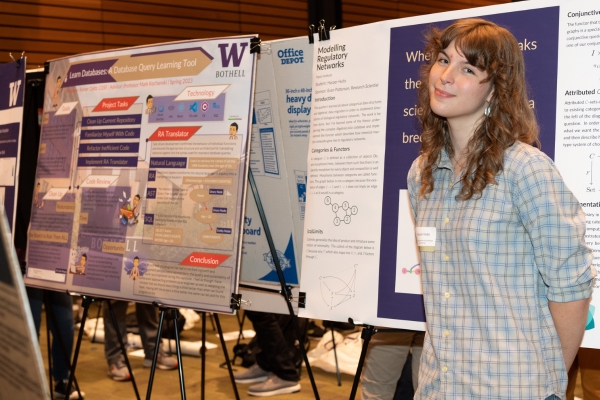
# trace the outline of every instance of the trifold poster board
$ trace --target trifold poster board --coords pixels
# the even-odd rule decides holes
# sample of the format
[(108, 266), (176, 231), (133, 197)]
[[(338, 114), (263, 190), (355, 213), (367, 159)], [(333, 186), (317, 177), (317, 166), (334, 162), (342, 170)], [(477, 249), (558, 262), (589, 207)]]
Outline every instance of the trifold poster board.
[(106, 297), (229, 313), (231, 294), (237, 292), (250, 140), (251, 109), (254, 93), (255, 55), (250, 52), (252, 36), (169, 43), (88, 54), (50, 61), (29, 237), (26, 283), (33, 286)]
[[(600, 9), (595, 1), (544, 1), (514, 3), (389, 21), (332, 32), (330, 41), (315, 43), (313, 63), (313, 105), (308, 170), (307, 203), (301, 286), (307, 297), (306, 309), (300, 311), (300, 316), (345, 321), (349, 317), (368, 324), (411, 329), (425, 329), (418, 255), (415, 244), (413, 223), (406, 188), (407, 173), (420, 148), (420, 136), (416, 88), (420, 85), (418, 70), (428, 56), (424, 51), (424, 36), (432, 26), (443, 28), (458, 18), (483, 17), (508, 28), (517, 38), (525, 59), (531, 102), (541, 128), (542, 150), (555, 160), (565, 180), (582, 204), (587, 215), (589, 245), (600, 252), (600, 241), (595, 228), (600, 220), (598, 194), (600, 181), (594, 178), (600, 171), (600, 163), (595, 160), (600, 151), (600, 87), (598, 83), (600, 34)], [(600, 347), (600, 337), (591, 330), (586, 336), (583, 346)], [(594, 325), (591, 315), (587, 327)]]
[(0, 355), (2, 359), (0, 366), (0, 400), (17, 399), (50, 399), (39, 344), (32, 317), (18, 260), (11, 237), (11, 232), (5, 212), (5, 207), (0, 206), (0, 305)]
[[(301, 250), (305, 201), (306, 167), (311, 105), (312, 57), (313, 45), (309, 44), (307, 37), (296, 38), (262, 43), (257, 68), (250, 165), (275, 246), (286, 284), (294, 287), (293, 296), (297, 300), (299, 290)], [(272, 289), (280, 289), (280, 284), (253, 194), (248, 190), (245, 218), (241, 280), (245, 284)], [(282, 295), (241, 288), (244, 309), (286, 313), (288, 310)], [(295, 300), (292, 304), (296, 311), (298, 304)]]
[(11, 235), (14, 235), (14, 224), (16, 213), (20, 150), (22, 127), (24, 96), (26, 81), (25, 77), (26, 69), (26, 59), (22, 58), (17, 62), (7, 63), (0, 65), (0, 205), (4, 205), (7, 214)]

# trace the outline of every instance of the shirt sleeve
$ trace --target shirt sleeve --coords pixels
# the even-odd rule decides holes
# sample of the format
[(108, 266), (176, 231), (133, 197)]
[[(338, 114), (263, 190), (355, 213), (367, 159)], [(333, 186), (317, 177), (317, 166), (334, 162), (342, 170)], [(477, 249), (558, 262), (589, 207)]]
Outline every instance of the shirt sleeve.
[(593, 251), (585, 244), (585, 233), (586, 227), (585, 216), (578, 200), (568, 188), (551, 160), (544, 155), (540, 154), (531, 157), (514, 170), (513, 184), (513, 203), (517, 208), (522, 222), (529, 235), (534, 253), (535, 262), (544, 282), (548, 287), (547, 299), (554, 302), (569, 302), (589, 298), (592, 294), (596, 273), (595, 269), (592, 265)]

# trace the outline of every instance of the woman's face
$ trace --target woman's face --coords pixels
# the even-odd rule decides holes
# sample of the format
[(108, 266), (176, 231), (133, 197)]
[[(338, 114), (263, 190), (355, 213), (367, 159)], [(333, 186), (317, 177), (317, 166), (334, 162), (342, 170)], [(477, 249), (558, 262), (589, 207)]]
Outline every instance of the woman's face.
[(491, 82), (480, 83), (488, 77), (487, 71), (482, 71), (471, 65), (463, 55), (455, 46), (454, 40), (447, 48), (441, 51), (430, 70), (429, 81), (430, 107), (434, 113), (447, 119), (448, 123), (459, 122), (463, 125), (474, 125), (483, 115), (488, 102), (491, 98), (493, 90)]

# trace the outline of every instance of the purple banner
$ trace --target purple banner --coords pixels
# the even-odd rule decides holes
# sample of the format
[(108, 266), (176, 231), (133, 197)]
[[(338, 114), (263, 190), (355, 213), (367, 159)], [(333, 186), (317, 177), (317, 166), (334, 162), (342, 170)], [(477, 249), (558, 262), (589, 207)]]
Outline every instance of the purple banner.
[(102, 116), (82, 117), (82, 127), (104, 126), (119, 125), (141, 125), (141, 114), (132, 114), (130, 115), (106, 115)]
[(23, 58), (18, 67), (15, 62), (10, 62), (0, 65), (0, 110), (3, 110), (15, 107), (22, 107), (24, 99), (25, 79), (25, 62)]
[(78, 157), (78, 167), (101, 168), (101, 167), (112, 168), (116, 168), (137, 167), (138, 159), (136, 155), (135, 157)]
[(88, 130), (81, 130), (81, 140), (87, 140), (91, 139), (96, 140), (129, 139), (139, 139), (141, 128), (123, 128), (121, 129), (110, 129)]
[(149, 164), (150, 168), (180, 168), (185, 169), (187, 166), (187, 157), (166, 158), (152, 157)]
[[(378, 302), (378, 317), (423, 322), (425, 317), (422, 296), (417, 294), (395, 293), (397, 263), (397, 243), (399, 190), (407, 188), (406, 178), (413, 160), (417, 158), (421, 143), (411, 139), (420, 134), (420, 127), (416, 116), (418, 70), (424, 61), (423, 35), (433, 26), (443, 29), (454, 21), (446, 21), (391, 29), (387, 124), (383, 197)], [(488, 15), (484, 18), (505, 27), (513, 33), (522, 48), (526, 66), (526, 76), (530, 94), (541, 130), (542, 150), (552, 158), (554, 152), (559, 12), (558, 6), (500, 14)]]
[(81, 63), (70, 65), (68, 70), (63, 79), (62, 87), (71, 87), (81, 85), (116, 82), (116, 81), (107, 71), (117, 62), (117, 58), (111, 60), (106, 60)]
[(149, 115), (149, 123), (174, 122), (224, 121), (224, 115), (225, 93), (223, 93), (213, 100), (201, 100), (173, 101), (177, 96), (170, 96), (154, 97), (154, 112)]
[(101, 143), (92, 143), (80, 144), (79, 149), (79, 153), (138, 153), (139, 147), (139, 143), (107, 143), (103, 142)]

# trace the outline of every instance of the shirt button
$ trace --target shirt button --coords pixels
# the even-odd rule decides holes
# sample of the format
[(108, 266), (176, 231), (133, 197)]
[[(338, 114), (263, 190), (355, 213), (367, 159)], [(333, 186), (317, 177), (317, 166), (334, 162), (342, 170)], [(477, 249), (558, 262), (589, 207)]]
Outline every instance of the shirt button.
[(449, 223), (450, 220), (447, 216), (444, 220), (444, 221), (446, 224)]
[(449, 255), (445, 255), (444, 258), (445, 261), (449, 261), (450, 259)]
[(448, 370), (447, 366), (443, 366), (442, 369), (442, 370), (445, 374)]
[(450, 296), (450, 293), (448, 292), (447, 291), (444, 295), (444, 296), (447, 300)]
[(447, 337), (450, 335), (450, 331), (449, 330), (445, 330), (443, 333), (444, 336)]

